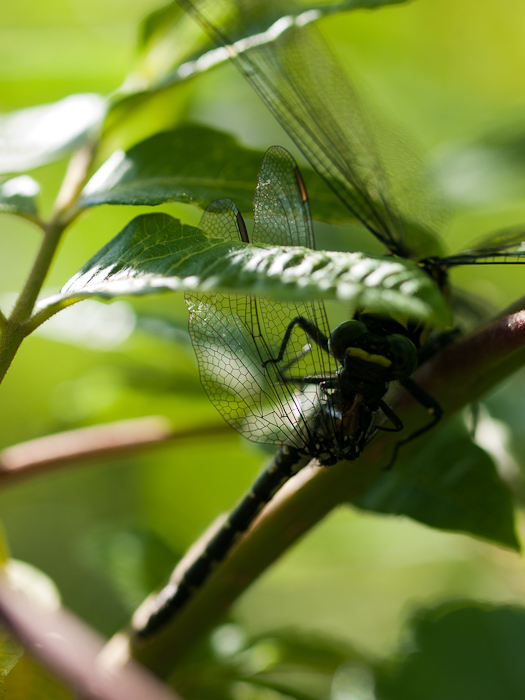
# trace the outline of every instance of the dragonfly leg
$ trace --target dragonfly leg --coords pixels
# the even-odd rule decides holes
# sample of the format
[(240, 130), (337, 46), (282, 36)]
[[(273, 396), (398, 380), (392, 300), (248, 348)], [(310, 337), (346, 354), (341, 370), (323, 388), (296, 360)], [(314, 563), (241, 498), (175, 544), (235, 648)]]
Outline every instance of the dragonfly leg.
[(415, 382), (409, 378), (400, 382), (411, 395), (423, 406), (428, 410), (432, 417), (429, 423), (396, 443), (391, 459), (386, 469), (390, 469), (396, 460), (399, 451), (402, 446), (425, 433), (436, 425), (442, 417), (443, 413), (442, 409), (438, 402)]
[(377, 430), (382, 430), (388, 432), (398, 432), (402, 430), (404, 426), (401, 420), (389, 406), (382, 400), (379, 400), (379, 406), (384, 414), (390, 421), (394, 426), (393, 428), (381, 426), (377, 426)]
[(312, 340), (324, 350), (328, 353), (328, 339), (319, 329), (316, 325), (312, 323), (304, 317), (299, 316), (293, 319), (289, 324), (284, 335), (276, 358), (272, 358), (263, 362), (263, 367), (270, 363), (277, 363), (283, 360), (285, 351), (290, 339), (295, 326), (298, 325), (306, 334)]

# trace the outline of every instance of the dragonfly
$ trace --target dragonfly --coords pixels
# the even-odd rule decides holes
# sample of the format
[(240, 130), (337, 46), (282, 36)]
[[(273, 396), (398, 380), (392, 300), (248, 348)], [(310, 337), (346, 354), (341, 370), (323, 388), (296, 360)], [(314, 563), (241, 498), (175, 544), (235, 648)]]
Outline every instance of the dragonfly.
[[(307, 10), (292, 1), (286, 3), (287, 15), (283, 16), (281, 3), (270, 0), (179, 0), (182, 6), (201, 23), (215, 42), (227, 50), (229, 56), (313, 167), (348, 209), (356, 220), (383, 244), (392, 255), (416, 261), (446, 294), (450, 295), (447, 271), (456, 266), (479, 264), (512, 264), (525, 262), (525, 235), (523, 226), (491, 233), (471, 248), (449, 256), (444, 256), (442, 243), (434, 229), (441, 215), (439, 203), (424, 182), (428, 179), (404, 139), (400, 140), (388, 125), (380, 124), (374, 129), (375, 115), (371, 115), (346, 76), (328, 44), (313, 22), (321, 16), (319, 11)], [(421, 349), (428, 335), (428, 325), (411, 326), (412, 338)]]
[[(391, 382), (398, 380), (420, 401), (437, 409), (432, 422), (410, 436), (411, 440), (430, 428), (438, 417), (438, 406), (410, 377), (418, 363), (417, 351), (404, 326), (394, 321), (380, 323), (371, 315), (342, 322), (331, 331), (323, 301), (315, 300), (293, 303), (235, 294), (187, 293), (186, 301), (190, 314), (189, 329), (197, 359), (201, 381), (209, 397), (224, 419), (246, 439), (279, 446), (278, 452), (217, 533), (207, 543), (202, 554), (185, 570), (180, 580), (170, 583), (158, 597), (145, 625), (135, 632), (144, 639), (158, 630), (186, 604), (282, 485), (314, 459), (324, 466), (358, 458), (368, 442), (378, 431), (399, 432), (404, 426), (383, 398)], [(250, 238), (243, 217), (233, 202), (225, 199), (214, 201), (205, 211), (198, 227), (211, 237), (257, 244), (315, 247), (313, 228), (306, 188), (295, 160), (283, 147), (270, 147), (261, 164), (254, 200), (254, 228)]]

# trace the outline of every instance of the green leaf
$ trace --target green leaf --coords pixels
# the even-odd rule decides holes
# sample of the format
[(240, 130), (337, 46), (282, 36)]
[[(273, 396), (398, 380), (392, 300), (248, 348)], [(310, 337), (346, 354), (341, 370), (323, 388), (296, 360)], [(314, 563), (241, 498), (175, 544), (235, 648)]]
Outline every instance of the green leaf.
[[(407, 0), (345, 0), (338, 2), (331, 0), (303, 0), (285, 3), (279, 2), (254, 3), (248, 4), (234, 0), (218, 3), (210, 0), (193, 3), (205, 17), (212, 18), (213, 24), (227, 30), (229, 37), (232, 26), (238, 17), (242, 16), (242, 30), (230, 36), (233, 41), (243, 42), (247, 48), (252, 47), (255, 36), (257, 45), (272, 42), (275, 37), (275, 32), (269, 32), (266, 37), (260, 36), (279, 22), (294, 23), (297, 18), (299, 24), (306, 24), (331, 14), (358, 9), (371, 9), (386, 5), (399, 4)], [(157, 85), (164, 87), (184, 80), (192, 75), (204, 72), (228, 59), (228, 52), (224, 49), (216, 49), (212, 42), (207, 41), (192, 55), (190, 60), (183, 64), (175, 60)], [(177, 0), (144, 20), (141, 47), (147, 39), (155, 50), (155, 33), (165, 45), (169, 29), (172, 29), (171, 42), (177, 44), (183, 34), (179, 23), (178, 10), (179, 4)], [(174, 56), (180, 61), (182, 55), (179, 50)], [(186, 6), (191, 3), (181, 3)]]
[(194, 55), (211, 48), (210, 41), (205, 32), (185, 11), (178, 2), (172, 2), (146, 16), (140, 24), (139, 28), (137, 49), (139, 54), (137, 63), (133, 72), (127, 76), (124, 84), (113, 98), (114, 102), (131, 93), (143, 93), (145, 85), (154, 90), (169, 72)]
[(472, 442), (460, 420), (458, 419), (435, 431), (429, 440), (417, 449), (412, 457), (399, 460), (392, 469), (371, 485), (354, 503), (361, 508), (376, 512), (408, 516), (425, 524), (440, 529), (464, 532), (519, 550), (520, 546), (514, 527), (514, 512), (511, 494), (501, 480), (489, 455)]
[(478, 604), (467, 601), (454, 601), (420, 612), (412, 622), (411, 637), (399, 658), (379, 675), (377, 686), (378, 696), (384, 700), (464, 700), (472, 698), (479, 700), (494, 700), (499, 697), (508, 700), (522, 700), (525, 683), (525, 665), (523, 661), (523, 640), (525, 636), (525, 609), (517, 606), (497, 606), (486, 603)]
[(107, 102), (100, 96), (95, 94), (76, 94), (65, 98), (57, 102), (21, 110), (6, 114), (0, 116), (0, 173), (20, 172), (32, 169), (57, 159), (86, 142), (99, 127), (104, 116)]
[[(113, 95), (106, 125), (110, 127), (122, 118), (122, 114), (133, 110), (153, 98), (158, 91), (185, 81), (190, 78), (228, 60), (228, 52), (224, 49), (217, 49), (198, 23), (194, 22), (189, 14), (181, 14), (179, 0), (174, 1), (146, 16), (140, 25), (138, 45), (140, 60), (134, 72), (126, 78), (124, 85)], [(224, 17), (228, 18), (236, 13), (242, 12), (245, 31), (235, 36), (236, 40), (245, 40), (248, 47), (252, 35), (264, 32), (281, 19), (310, 13), (308, 21), (319, 19), (326, 15), (354, 9), (371, 9), (385, 5), (398, 4), (407, 0), (346, 0), (340, 3), (329, 0), (319, 0), (318, 2), (280, 3), (242, 4), (240, 10), (233, 1), (216, 5), (219, 13), (218, 22), (222, 27)]]
[(151, 43), (164, 37), (179, 23), (184, 14), (184, 10), (180, 4), (175, 1), (168, 4), (154, 11), (145, 17), (141, 22), (139, 27), (138, 46), (139, 50), (143, 49)]
[(52, 675), (48, 671), (26, 654), (24, 654), (6, 678), (3, 684), (6, 695), (10, 700), (74, 700), (75, 692)]
[(330, 690), (341, 688), (351, 698), (350, 691), (355, 690), (351, 685), (352, 670), (360, 670), (361, 681), (370, 666), (355, 649), (339, 640), (310, 633), (295, 634), (289, 630), (274, 630), (248, 640), (243, 629), (232, 623), (219, 626), (212, 633), (209, 647), (187, 663), (179, 664), (171, 677), (173, 685), (178, 688), (192, 688), (193, 696), (226, 699), (232, 696), (227, 691), (235, 683), (237, 688), (244, 687), (246, 697), (261, 697), (261, 689), (267, 690), (262, 697), (277, 698), (293, 698), (297, 700), (323, 700), (330, 696)]
[(9, 548), (7, 538), (1, 523), (0, 524), (0, 565), (4, 565), (8, 561), (10, 553), (9, 552)]
[(318, 298), (343, 300), (379, 313), (401, 314), (442, 323), (448, 320), (448, 309), (436, 286), (419, 267), (403, 260), (380, 256), (373, 257), (358, 253), (322, 252), (300, 247), (256, 246), (209, 238), (197, 228), (185, 225), (165, 213), (137, 216), (111, 241), (89, 260), (57, 295), (41, 302), (40, 311), (34, 319), (36, 325), (69, 304), (91, 297), (109, 299), (126, 295), (140, 295), (170, 291), (209, 291), (259, 294), (276, 299), (291, 300)]
[(441, 157), (438, 172), (443, 190), (461, 206), (484, 205), (490, 204), (500, 206), (510, 200), (521, 199), (525, 185), (525, 133), (523, 113), (520, 113), (505, 124), (498, 124), (497, 129), (493, 129), (468, 142), (458, 142), (448, 148)]
[[(83, 207), (105, 204), (154, 206), (166, 202), (175, 201), (194, 204), (204, 209), (213, 199), (228, 198), (233, 200), (242, 213), (252, 216), (253, 212), (253, 196), (264, 151), (255, 150), (244, 147), (232, 136), (203, 126), (187, 125), (174, 130), (157, 134), (143, 141), (126, 152), (116, 151), (93, 176), (84, 189), (79, 204)], [(313, 205), (313, 212), (316, 217), (328, 223), (340, 223), (354, 220), (353, 215), (334, 195), (326, 184), (308, 167), (301, 170)]]
[(37, 218), (38, 213), (36, 199), (40, 189), (39, 183), (32, 178), (26, 175), (22, 175), (3, 182), (0, 186), (0, 211), (18, 215), (31, 219)]
[(0, 688), (1, 688), (4, 680), (14, 667), (19, 659), (23, 654), (23, 649), (17, 641), (5, 632), (0, 632)]

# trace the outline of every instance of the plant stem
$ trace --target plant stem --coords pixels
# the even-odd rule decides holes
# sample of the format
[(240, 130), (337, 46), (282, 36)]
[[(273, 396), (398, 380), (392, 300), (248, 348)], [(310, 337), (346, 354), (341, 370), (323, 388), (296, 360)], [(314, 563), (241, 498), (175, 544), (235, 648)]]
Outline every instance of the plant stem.
[(89, 462), (121, 458), (128, 455), (135, 455), (140, 451), (164, 445), (169, 441), (175, 443), (187, 440), (206, 440), (212, 437), (232, 438), (232, 429), (225, 424), (212, 424), (196, 428), (174, 429), (166, 418), (159, 415), (140, 418), (130, 419), (82, 428), (47, 436), (11, 446), (0, 452), (0, 487), (4, 488), (21, 480), (32, 478), (46, 472)]
[(78, 214), (75, 204), (84, 183), (98, 143), (93, 142), (73, 155), (55, 203), (55, 208), (50, 220), (44, 227), (44, 234), (41, 245), (22, 291), (9, 318), (3, 316), (3, 331), (0, 341), (0, 384), (3, 379), (22, 341), (30, 331), (25, 325), (31, 316), (37, 299), (47, 275), (63, 233)]
[(21, 327), (14, 328), (11, 324), (8, 323), (0, 339), (0, 384), (3, 379), (21, 343), (25, 337)]
[(2, 381), (16, 353), (27, 333), (23, 324), (30, 316), (43, 283), (47, 275), (65, 225), (58, 221), (52, 221), (46, 228), (41, 246), (25, 285), (7, 322), (0, 340), (0, 382)]
[(53, 220), (46, 227), (43, 240), (32, 268), (25, 285), (19, 297), (9, 320), (13, 324), (23, 324), (30, 316), (44, 281), (47, 275), (62, 234), (65, 227), (60, 221)]

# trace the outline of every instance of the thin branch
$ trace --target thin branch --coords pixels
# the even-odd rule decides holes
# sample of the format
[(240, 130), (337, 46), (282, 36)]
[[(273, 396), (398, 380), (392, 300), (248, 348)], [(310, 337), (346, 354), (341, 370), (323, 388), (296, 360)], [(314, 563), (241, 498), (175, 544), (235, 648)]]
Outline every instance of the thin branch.
[(6, 324), (0, 340), (0, 382), (2, 381), (17, 351), (29, 331), (23, 326), (31, 315), (43, 284), (47, 276), (63, 233), (67, 227), (79, 213), (75, 205), (78, 195), (84, 184), (97, 147), (98, 142), (94, 142), (75, 153), (71, 160), (55, 204), (54, 212), (48, 224), (46, 224), (41, 245), (22, 291)]
[[(65, 300), (61, 298), (57, 301), (53, 303), (50, 303), (33, 314), (33, 316), (25, 322), (24, 327), (25, 334), (28, 335), (50, 318), (57, 313), (70, 306), (87, 298), (79, 296), (79, 298)], [(36, 309), (40, 306), (38, 303)], [(59, 293), (56, 297), (60, 297)]]
[(0, 573), (0, 619), (22, 643), (32, 656), (39, 660), (76, 691), (75, 695), (92, 700), (181, 700), (178, 696), (137, 664), (131, 661), (125, 665), (117, 666), (106, 654), (101, 657), (104, 641), (97, 633), (67, 610), (58, 606), (46, 605), (22, 591), (19, 582), (11, 581), (9, 563)]
[(45, 228), (45, 233), (43, 242), (23, 290), (15, 306), (10, 319), (14, 323), (23, 323), (30, 317), (40, 290), (49, 271), (50, 266), (63, 232), (78, 213), (75, 207), (75, 201), (85, 182), (90, 164), (93, 158), (95, 144), (80, 149), (75, 153), (70, 162), (60, 190), (55, 201), (54, 211), (50, 221)]
[(73, 465), (119, 458), (172, 441), (176, 441), (222, 435), (231, 435), (232, 431), (226, 424), (220, 424), (182, 430), (174, 430), (169, 420), (160, 415), (135, 419), (125, 420), (83, 428), (47, 436), (5, 448), (0, 454), (0, 486), (4, 487), (23, 479), (31, 478), (46, 472)]

